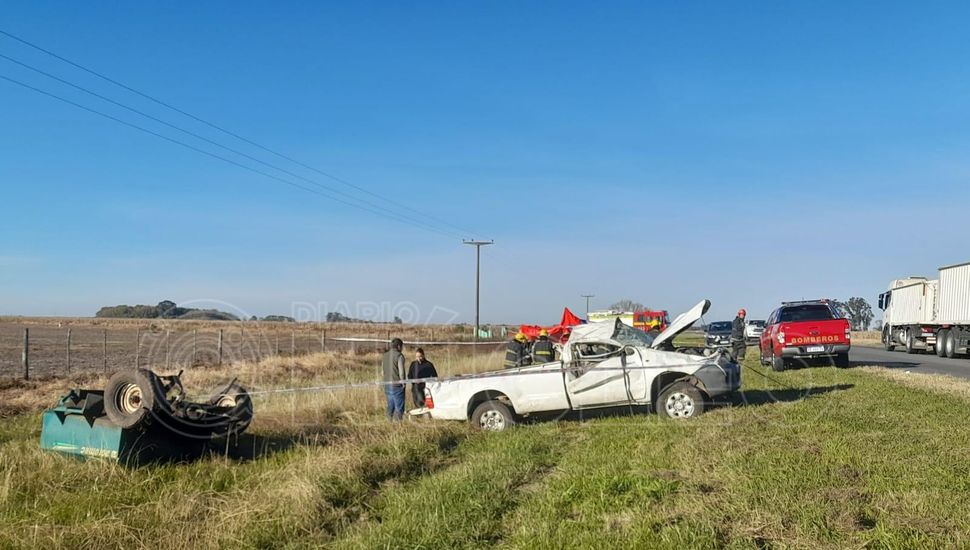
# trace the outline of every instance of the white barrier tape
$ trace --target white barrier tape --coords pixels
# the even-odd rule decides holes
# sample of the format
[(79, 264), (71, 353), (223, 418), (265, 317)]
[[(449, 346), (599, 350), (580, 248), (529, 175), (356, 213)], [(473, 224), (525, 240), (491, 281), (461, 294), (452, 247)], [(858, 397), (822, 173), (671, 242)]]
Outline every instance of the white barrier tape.
[[(447, 383), (471, 380), (553, 373), (560, 373), (595, 370), (599, 372), (608, 372), (612, 371), (627, 372), (642, 370), (651, 370), (691, 366), (698, 366), (698, 363), (682, 363), (651, 366), (621, 367), (567, 367), (521, 371), (509, 370), (455, 376), (448, 378), (433, 378), (405, 379), (393, 382), (381, 381), (373, 381), (314, 386), (246, 391), (250, 395), (257, 395), (333, 391), (343, 389), (367, 388), (432, 382)], [(707, 365), (714, 365), (724, 372), (722, 368), (715, 362), (706, 362)]]
[[(506, 341), (482, 341), (478, 342), (458, 341), (404, 341), (403, 345), (420, 345), (424, 346), (441, 345), (447, 345), (451, 346), (458, 345), (479, 345), (484, 346), (506, 344)], [(327, 341), (345, 342), (352, 343), (374, 343), (389, 344), (389, 340), (377, 338), (349, 337), (337, 337), (333, 338), (327, 338)]]

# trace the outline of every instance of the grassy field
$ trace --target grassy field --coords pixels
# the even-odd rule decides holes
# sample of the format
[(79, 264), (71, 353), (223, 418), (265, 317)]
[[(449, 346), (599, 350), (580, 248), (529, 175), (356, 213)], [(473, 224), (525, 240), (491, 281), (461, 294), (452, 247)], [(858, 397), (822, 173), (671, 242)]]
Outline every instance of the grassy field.
[[(970, 435), (966, 417), (970, 388), (965, 382), (865, 368), (816, 368), (774, 373), (761, 369), (749, 353), (743, 391), (736, 405), (719, 408), (688, 422), (672, 422), (647, 414), (529, 424), (503, 434), (479, 434), (460, 423), (414, 421), (392, 426), (381, 419), (382, 396), (374, 391), (259, 397), (252, 432), (230, 450), (192, 463), (129, 467), (94, 460), (84, 462), (38, 451), (39, 410), (65, 387), (65, 381), (8, 384), (0, 390), (2, 401), (19, 399), (0, 414), (0, 547), (257, 548), (328, 546), (337, 548), (560, 547), (836, 548), (857, 547), (913, 548), (970, 546), (970, 465), (966, 458)], [(304, 358), (277, 358), (237, 368), (239, 376), (260, 388), (374, 378), (377, 356), (319, 354)], [(435, 358), (444, 373), (478, 371), (498, 365), (499, 353), (473, 358), (446, 355)], [(217, 368), (187, 372), (186, 383), (202, 388), (228, 373)], [(84, 381), (95, 386), (103, 382), (93, 377)]]

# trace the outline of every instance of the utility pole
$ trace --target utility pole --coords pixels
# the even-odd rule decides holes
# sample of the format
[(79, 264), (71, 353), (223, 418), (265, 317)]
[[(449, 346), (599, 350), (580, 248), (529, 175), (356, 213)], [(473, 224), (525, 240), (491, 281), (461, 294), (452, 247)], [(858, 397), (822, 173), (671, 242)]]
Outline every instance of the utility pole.
[(584, 295), (586, 294), (580, 296), (586, 299), (586, 315), (587, 319), (589, 318), (590, 300), (592, 298), (596, 296), (594, 295)]
[(463, 240), (463, 244), (473, 246), (476, 248), (476, 287), (475, 310), (475, 340), (479, 340), (480, 320), (480, 255), (481, 247), (494, 244), (493, 240), (486, 241), (480, 240)]

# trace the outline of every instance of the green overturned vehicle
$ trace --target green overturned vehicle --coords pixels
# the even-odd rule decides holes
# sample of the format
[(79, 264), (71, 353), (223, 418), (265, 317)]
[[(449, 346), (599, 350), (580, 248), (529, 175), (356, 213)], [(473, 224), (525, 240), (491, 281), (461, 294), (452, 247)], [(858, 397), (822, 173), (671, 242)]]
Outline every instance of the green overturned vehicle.
[(201, 402), (188, 401), (179, 374), (163, 376), (146, 369), (118, 372), (111, 377), (104, 390), (72, 389), (52, 408), (43, 413), (41, 443), (43, 449), (85, 457), (103, 457), (129, 463), (191, 458), (202, 453), (216, 440), (238, 435), (246, 430), (253, 418), (252, 400), (245, 388), (234, 379)]

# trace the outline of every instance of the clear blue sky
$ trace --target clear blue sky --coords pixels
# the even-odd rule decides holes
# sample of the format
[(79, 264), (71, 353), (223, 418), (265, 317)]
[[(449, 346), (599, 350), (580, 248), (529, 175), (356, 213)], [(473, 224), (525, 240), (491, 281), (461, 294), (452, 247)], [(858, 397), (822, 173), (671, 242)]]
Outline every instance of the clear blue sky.
[[(227, 2), (133, 3), (6, 2), (0, 28), (334, 175), (498, 243), (484, 252), (482, 321), (553, 321), (564, 304), (583, 311), (582, 293), (595, 293), (594, 308), (625, 297), (679, 312), (705, 296), (715, 302), (711, 318), (729, 318), (740, 305), (761, 318), (782, 298), (876, 296), (894, 276), (932, 273), (937, 266), (970, 259), (963, 240), (970, 230), (967, 145), (970, 140), (970, 7), (956, 3), (662, 3), (474, 2), (409, 3)], [(293, 304), (415, 303), (423, 317), (473, 319), (474, 254), (457, 236), (443, 236), (360, 211), (238, 169), (0, 80), (0, 183), (4, 207), (0, 223), (0, 314), (89, 315), (106, 304), (214, 300), (256, 315), (290, 313)], [(0, 35), (0, 52), (270, 162), (273, 158)], [(200, 143), (0, 59), (0, 73), (180, 139)], [(289, 164), (286, 168), (327, 185), (341, 185)]]

